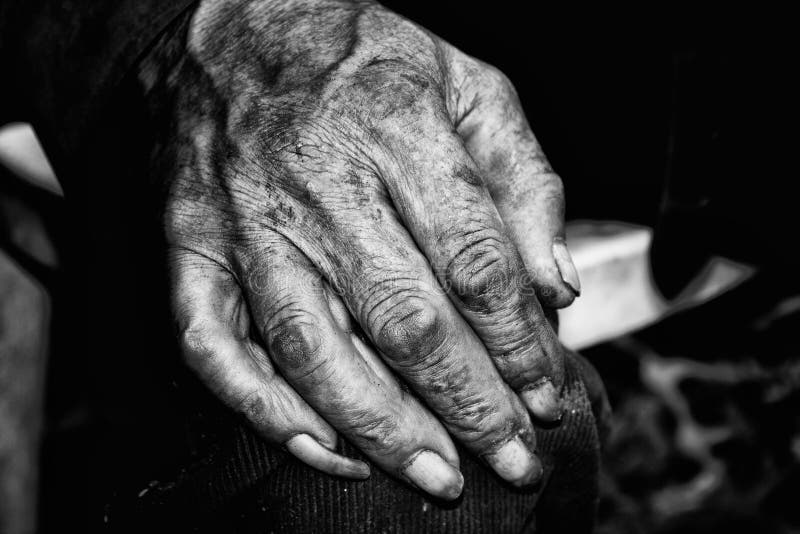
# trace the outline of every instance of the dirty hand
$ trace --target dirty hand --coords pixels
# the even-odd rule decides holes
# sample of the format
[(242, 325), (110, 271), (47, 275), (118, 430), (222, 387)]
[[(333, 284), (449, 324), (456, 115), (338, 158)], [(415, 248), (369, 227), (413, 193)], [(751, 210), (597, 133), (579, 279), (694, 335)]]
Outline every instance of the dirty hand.
[(329, 473), (358, 478), (369, 476), (368, 465), (335, 453), (337, 431), (364, 452), (375, 464), (440, 498), (456, 498), (464, 485), (451, 435), (511, 484), (526, 485), (542, 476), (530, 414), (542, 422), (560, 418), (559, 390), (563, 380), (563, 352), (541, 308), (567, 306), (579, 291), (577, 277), (562, 238), (563, 190), (529, 127), (512, 86), (499, 71), (464, 54), (419, 27), (373, 2), (245, 0), (204, 0), (186, 22), (164, 38), (140, 66), (139, 76), (161, 129), (153, 160), (154, 172), (163, 177), (166, 193), (164, 217), (174, 292), (173, 301), (186, 361), (214, 391), (270, 441), (280, 443), (304, 462)]

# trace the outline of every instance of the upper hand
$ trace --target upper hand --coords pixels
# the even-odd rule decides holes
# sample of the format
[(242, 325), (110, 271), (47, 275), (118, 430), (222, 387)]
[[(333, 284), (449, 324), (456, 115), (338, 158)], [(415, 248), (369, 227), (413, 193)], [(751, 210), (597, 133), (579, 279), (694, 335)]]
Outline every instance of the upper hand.
[[(561, 183), (548, 164), (525, 119), (512, 86), (503, 75), (373, 2), (209, 0), (201, 2), (183, 34), (161, 44), (141, 66), (140, 75), (163, 127), (153, 166), (167, 184), (164, 224), (170, 249), (174, 306), (188, 362), (227, 403), (242, 412), (261, 433), (321, 470), (351, 476), (367, 476), (367, 466), (331, 452), (339, 431), (379, 465), (439, 497), (454, 498), (462, 490), (457, 455), (447, 431), (509, 481), (519, 486), (536, 480), (541, 473), (529, 411), (538, 419), (552, 421), (560, 417), (559, 390), (563, 380), (563, 352), (539, 302), (552, 307), (568, 305), (577, 293), (577, 278), (562, 239), (563, 196)], [(354, 333), (353, 319), (380, 353), (380, 357)], [(409, 384), (421, 400), (404, 392), (395, 375)]]

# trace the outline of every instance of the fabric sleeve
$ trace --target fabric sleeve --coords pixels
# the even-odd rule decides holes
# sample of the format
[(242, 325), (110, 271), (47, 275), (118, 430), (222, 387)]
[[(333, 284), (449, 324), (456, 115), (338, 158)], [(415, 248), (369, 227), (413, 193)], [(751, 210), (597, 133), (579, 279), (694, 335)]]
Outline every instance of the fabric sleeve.
[(31, 122), (58, 172), (58, 162), (76, 151), (108, 103), (115, 88), (151, 43), (176, 17), (194, 5), (194, 0), (0, 0), (0, 68), (10, 74), (0, 85), (0, 122), (17, 121)]

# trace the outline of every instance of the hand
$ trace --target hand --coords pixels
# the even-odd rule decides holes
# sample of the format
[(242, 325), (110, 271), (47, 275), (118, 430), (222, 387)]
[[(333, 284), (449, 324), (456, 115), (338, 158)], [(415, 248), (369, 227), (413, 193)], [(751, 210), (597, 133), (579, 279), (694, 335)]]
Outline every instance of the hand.
[[(563, 380), (563, 351), (535, 295), (551, 307), (570, 304), (579, 284), (562, 238), (562, 189), (528, 126), (511, 84), (498, 72), (372, 2), (203, 0), (187, 25), (160, 43), (140, 67), (140, 76), (161, 129), (153, 166), (166, 185), (164, 223), (170, 250), (174, 307), (187, 361), (223, 400), (243, 414), (266, 439), (282, 444), (303, 461), (326, 472), (353, 477), (368, 477), (367, 465), (334, 453), (337, 430), (378, 465), (437, 497), (456, 498), (462, 487), (458, 456), (447, 432), (484, 460), (504, 479), (519, 486), (536, 481), (541, 473), (531, 420), (520, 398), (536, 418), (552, 422), (560, 417), (559, 390)], [(353, 332), (360, 328), (380, 355)], [(406, 382), (419, 397), (407, 394), (398, 380)]]

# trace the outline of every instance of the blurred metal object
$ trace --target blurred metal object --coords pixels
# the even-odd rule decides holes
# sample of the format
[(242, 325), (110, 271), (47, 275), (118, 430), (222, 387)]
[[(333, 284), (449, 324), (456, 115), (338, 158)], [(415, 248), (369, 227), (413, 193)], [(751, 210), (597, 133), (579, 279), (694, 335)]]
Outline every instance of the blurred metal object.
[(51, 304), (49, 285), (58, 263), (58, 255), (47, 228), (46, 218), (60, 216), (55, 203), (61, 204), (61, 188), (30, 126), (26, 124), (11, 124), (0, 129), (0, 532), (10, 534), (28, 534), (36, 532), (40, 446), (42, 441), (46, 374), (49, 345)]
[(30, 124), (24, 123), (11, 123), (0, 127), (0, 163), (16, 176), (35, 186), (39, 187), (62, 197), (63, 192), (52, 168)]
[(50, 301), (48, 294), (36, 281), (0, 250), (0, 532), (11, 534), (27, 534), (35, 532), (39, 447), (42, 430), (43, 406), (49, 327)]
[(632, 332), (654, 323), (678, 311), (699, 305), (733, 288), (750, 277), (756, 271), (752, 267), (720, 257), (713, 257), (700, 272), (676, 298), (668, 300), (661, 295), (652, 279), (649, 255), (653, 232), (650, 228), (623, 223), (585, 221), (567, 224), (567, 240), (581, 280), (582, 294), (571, 307), (560, 311), (560, 336), (566, 345), (577, 350)]

